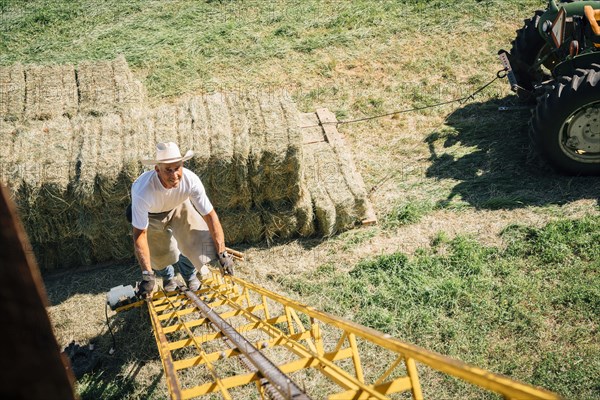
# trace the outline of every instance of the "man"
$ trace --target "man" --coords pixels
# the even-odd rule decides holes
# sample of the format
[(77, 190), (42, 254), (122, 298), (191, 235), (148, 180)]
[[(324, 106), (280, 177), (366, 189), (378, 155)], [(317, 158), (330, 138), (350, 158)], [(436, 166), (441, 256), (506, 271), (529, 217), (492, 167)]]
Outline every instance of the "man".
[(149, 296), (155, 288), (155, 273), (163, 278), (163, 288), (168, 291), (176, 290), (177, 285), (174, 279), (174, 264), (178, 262), (181, 274), (190, 290), (197, 291), (201, 285), (195, 270), (208, 273), (206, 265), (218, 258), (222, 274), (233, 274), (233, 260), (226, 250), (222, 226), (198, 176), (191, 171), (183, 167), (183, 162), (193, 157), (191, 149), (182, 157), (177, 145), (172, 142), (156, 144), (156, 159), (141, 161), (146, 165), (154, 165), (154, 170), (144, 172), (132, 185), (132, 222), (135, 253), (142, 271), (142, 282), (139, 287), (139, 294), (143, 297)]

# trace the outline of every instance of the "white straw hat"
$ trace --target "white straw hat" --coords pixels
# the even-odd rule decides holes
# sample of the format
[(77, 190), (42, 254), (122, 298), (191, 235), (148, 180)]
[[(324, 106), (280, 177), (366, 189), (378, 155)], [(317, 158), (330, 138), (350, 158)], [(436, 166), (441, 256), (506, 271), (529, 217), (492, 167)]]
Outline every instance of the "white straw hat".
[(147, 165), (153, 165), (161, 163), (172, 163), (180, 161), (184, 161), (188, 160), (193, 157), (194, 154), (192, 150), (188, 150), (184, 156), (182, 156), (178, 147), (174, 142), (165, 142), (156, 144), (156, 159), (151, 159), (141, 160), (142, 164)]

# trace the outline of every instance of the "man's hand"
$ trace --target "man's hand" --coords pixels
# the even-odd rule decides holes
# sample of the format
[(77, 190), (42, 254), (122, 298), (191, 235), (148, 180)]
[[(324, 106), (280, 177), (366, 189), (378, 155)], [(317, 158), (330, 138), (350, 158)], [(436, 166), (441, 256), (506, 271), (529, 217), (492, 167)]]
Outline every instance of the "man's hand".
[(153, 272), (151, 273), (143, 273), (142, 277), (142, 281), (139, 285), (138, 292), (139, 297), (144, 299), (152, 295), (152, 293), (155, 287), (155, 276)]
[(233, 275), (234, 273), (233, 262), (233, 257), (227, 251), (223, 251), (218, 255), (220, 266), (220, 270), (222, 275)]

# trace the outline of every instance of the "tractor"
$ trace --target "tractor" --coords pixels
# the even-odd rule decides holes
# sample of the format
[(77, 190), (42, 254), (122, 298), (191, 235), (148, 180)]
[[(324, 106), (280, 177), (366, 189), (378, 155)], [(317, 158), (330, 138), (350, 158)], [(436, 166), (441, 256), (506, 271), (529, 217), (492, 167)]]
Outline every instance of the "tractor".
[(500, 49), (499, 56), (508, 77), (512, 90), (524, 101), (531, 102), (534, 107), (530, 123), (530, 128), (535, 150), (557, 171), (573, 175), (600, 175), (600, 1), (562, 1), (550, 0), (546, 10), (538, 10), (518, 31), (509, 53)]

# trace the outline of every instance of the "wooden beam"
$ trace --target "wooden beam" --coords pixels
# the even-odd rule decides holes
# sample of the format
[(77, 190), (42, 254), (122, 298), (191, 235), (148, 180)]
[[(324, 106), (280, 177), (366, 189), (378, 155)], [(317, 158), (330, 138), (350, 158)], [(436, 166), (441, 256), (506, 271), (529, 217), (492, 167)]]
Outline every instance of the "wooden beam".
[(48, 302), (42, 279), (33, 255), (27, 238), (6, 188), (0, 184), (0, 348), (2, 352), (0, 359), (0, 397), (19, 399), (75, 399), (73, 387), (74, 378), (68, 361), (62, 357), (46, 309)]

